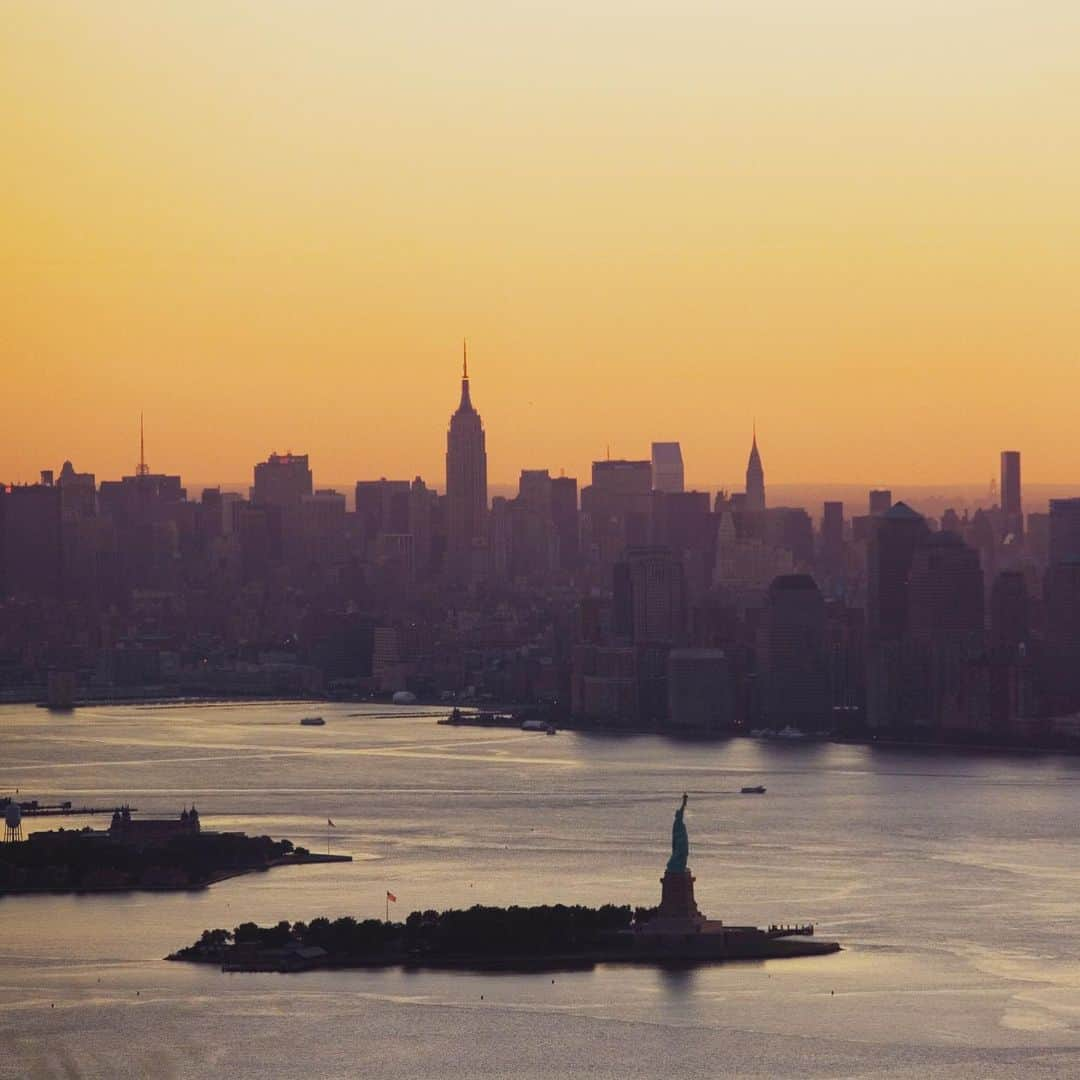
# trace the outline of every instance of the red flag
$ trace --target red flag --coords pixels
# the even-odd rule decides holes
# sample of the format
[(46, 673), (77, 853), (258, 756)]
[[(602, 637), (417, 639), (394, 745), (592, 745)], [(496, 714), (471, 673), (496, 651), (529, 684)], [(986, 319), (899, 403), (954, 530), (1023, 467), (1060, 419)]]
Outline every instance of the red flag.
[(394, 902), (397, 902), (397, 897), (387, 889), (386, 896), (387, 900)]
[(328, 827), (336, 827), (335, 823), (329, 818), (328, 817), (327, 822)]

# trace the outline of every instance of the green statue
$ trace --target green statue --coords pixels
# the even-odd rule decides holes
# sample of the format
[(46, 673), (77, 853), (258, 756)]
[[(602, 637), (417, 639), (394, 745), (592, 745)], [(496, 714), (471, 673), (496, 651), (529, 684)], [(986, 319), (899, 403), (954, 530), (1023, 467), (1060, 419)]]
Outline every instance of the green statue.
[(672, 831), (672, 853), (666, 867), (667, 873), (685, 873), (687, 869), (687, 862), (689, 850), (688, 834), (684, 821), (684, 815), (688, 799), (688, 794), (684, 793), (681, 805), (675, 813)]

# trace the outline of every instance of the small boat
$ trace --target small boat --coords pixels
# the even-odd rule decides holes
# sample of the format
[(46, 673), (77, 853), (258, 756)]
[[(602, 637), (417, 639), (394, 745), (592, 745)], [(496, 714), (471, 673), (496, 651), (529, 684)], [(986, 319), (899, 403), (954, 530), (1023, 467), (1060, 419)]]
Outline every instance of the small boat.
[(745, 794), (766, 794), (766, 787), (763, 785), (757, 785), (755, 786), (744, 786), (740, 789), (740, 793)]
[(322, 726), (326, 723), (322, 716), (307, 716), (300, 719), (300, 724), (304, 726)]

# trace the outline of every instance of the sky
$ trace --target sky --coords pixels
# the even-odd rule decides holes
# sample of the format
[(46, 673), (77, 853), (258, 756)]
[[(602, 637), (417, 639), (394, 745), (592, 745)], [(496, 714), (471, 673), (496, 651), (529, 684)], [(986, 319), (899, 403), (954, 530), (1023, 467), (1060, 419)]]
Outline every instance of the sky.
[(67, 459), (103, 478), (131, 471), (138, 457), (138, 413), (145, 412), (149, 466), (202, 482), (242, 482), (271, 450), (310, 453), (317, 480), (421, 476), (443, 487), (446, 422), (458, 398), (462, 336), (468, 336), (473, 399), (484, 419), (493, 482), (542, 466), (585, 478), (595, 457), (647, 457), (651, 440), (681, 440), (689, 481), (740, 486), (754, 420), (769, 480), (933, 484), (990, 477), (1002, 447), (1023, 451), (1025, 479), (1058, 484), (1080, 479), (1080, 198), (1080, 6), (1071, 0), (655, 0), (360, 2), (353, 0), (111, 0), (108, 4), (6, 0), (0, 46), (0, 348), (5, 406), (0, 438), (0, 480), (27, 480)]

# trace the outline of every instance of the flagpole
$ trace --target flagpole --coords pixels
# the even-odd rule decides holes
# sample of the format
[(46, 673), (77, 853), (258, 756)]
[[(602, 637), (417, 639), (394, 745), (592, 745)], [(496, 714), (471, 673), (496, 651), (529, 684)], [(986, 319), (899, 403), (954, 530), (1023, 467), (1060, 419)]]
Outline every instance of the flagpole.
[(388, 923), (389, 921), (389, 893), (387, 892), (385, 903), (386, 913), (385, 922)]

